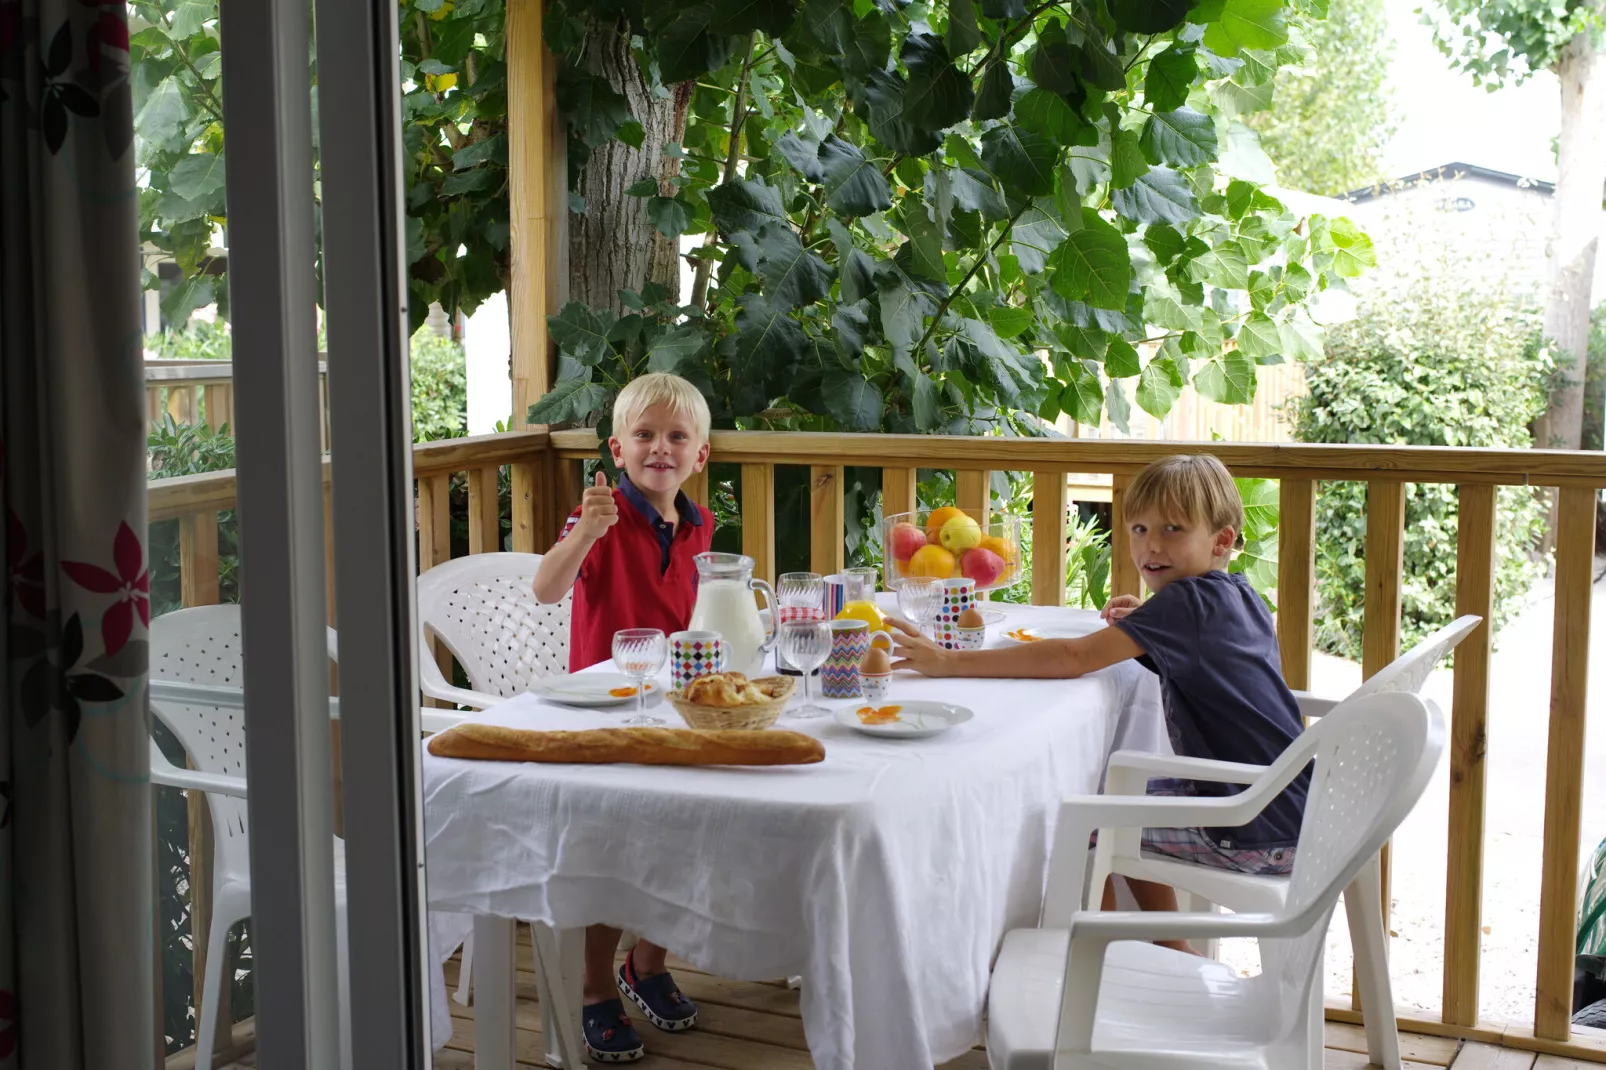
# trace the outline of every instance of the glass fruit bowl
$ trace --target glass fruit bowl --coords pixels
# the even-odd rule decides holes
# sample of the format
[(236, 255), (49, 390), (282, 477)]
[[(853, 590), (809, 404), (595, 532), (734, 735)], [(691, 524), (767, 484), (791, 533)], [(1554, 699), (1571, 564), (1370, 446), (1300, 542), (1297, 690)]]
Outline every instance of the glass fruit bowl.
[(930, 576), (940, 578), (973, 578), (978, 592), (1008, 586), (1018, 580), (1021, 570), (1021, 516), (993, 513), (985, 523), (953, 506), (888, 515), (883, 522), (884, 588), (895, 591), (904, 576)]

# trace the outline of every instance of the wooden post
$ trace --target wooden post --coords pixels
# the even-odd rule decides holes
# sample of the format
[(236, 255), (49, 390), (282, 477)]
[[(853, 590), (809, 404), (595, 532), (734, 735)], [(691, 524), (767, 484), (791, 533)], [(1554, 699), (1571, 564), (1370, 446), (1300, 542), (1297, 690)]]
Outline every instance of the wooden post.
[(508, 116), (511, 276), (509, 298), (513, 393), (512, 428), (528, 428), (527, 408), (550, 389), (553, 373), (553, 351), (545, 317), (559, 309), (566, 289), (567, 259), (563, 236), (566, 213), (561, 206), (566, 193), (565, 141), (558, 118), (555, 96), (556, 65), (543, 40), (541, 0), (509, 0), (506, 17), (506, 47)]
[(1564, 487), (1559, 490), (1556, 513), (1554, 622), (1541, 893), (1534, 1035), (1544, 1040), (1569, 1039), (1575, 939), (1574, 931), (1579, 857), (1595, 516), (1596, 490), (1586, 487)]
[(211, 384), (203, 388), (204, 423), (215, 432), (226, 423), (232, 425), (232, 416), (230, 403), (231, 387), (226, 384)]
[(1065, 605), (1067, 515), (1069, 503), (1066, 474), (1059, 471), (1038, 471), (1033, 473), (1033, 532), (1032, 603), (1038, 605), (1061, 606)]
[(195, 423), (195, 391), (192, 386), (175, 386), (168, 387), (166, 410), (179, 425)]
[(811, 567), (813, 571), (824, 575), (842, 572), (845, 562), (845, 529), (843, 488), (845, 479), (845, 467), (839, 466), (811, 466)]
[(774, 467), (764, 463), (741, 465), (742, 489), (741, 498), (742, 552), (754, 560), (754, 576), (774, 583), (775, 549), (774, 510)]
[(218, 604), (219, 599), (218, 526), (218, 514), (209, 510), (187, 515), (180, 520), (180, 568), (181, 602), (184, 607)]
[(1277, 631), (1284, 680), (1291, 689), (1301, 690), (1309, 688), (1312, 655), (1315, 536), (1315, 484), (1311, 479), (1284, 479), (1279, 482), (1279, 546), (1277, 604)]
[(1450, 746), (1450, 769), (1444, 962), (1441, 1017), (1445, 1022), (1469, 1026), (1477, 1024), (1481, 949), (1481, 911), (1485, 809), (1485, 757), (1492, 630), (1495, 557), (1496, 489), (1490, 484), (1465, 484), (1459, 487), (1456, 615), (1481, 615), (1484, 621), (1456, 647)]
[[(1405, 483), (1374, 481), (1367, 486), (1367, 530), (1365, 546), (1365, 596), (1363, 613), (1362, 660), (1363, 679), (1371, 677), (1397, 658), (1399, 651), (1405, 505)], [(1390, 852), (1386, 844), (1380, 855), (1381, 899), (1385, 948), (1387, 944), (1388, 920), (1391, 895)], [(1352, 1006), (1361, 1010), (1358, 986), (1352, 974)]]
[(691, 500), (695, 503), (706, 507), (708, 503), (709, 487), (709, 478), (706, 464), (703, 469), (690, 476), (684, 484), (682, 488)]
[(1131, 558), (1130, 535), (1124, 515), (1124, 495), (1132, 477), (1118, 474), (1113, 476), (1112, 484), (1110, 592), (1112, 596), (1126, 594), (1142, 597), (1143, 590), (1139, 573)]
[(468, 473), (468, 518), (469, 554), (475, 554), (500, 551), (500, 523), (497, 467), (470, 469)]
[(916, 470), (911, 468), (883, 468), (882, 473), (882, 502), (883, 516), (887, 516), (913, 512), (917, 509)]
[(548, 540), (555, 542), (563, 526), (575, 508), (579, 507), (585, 484), (585, 470), (583, 461), (557, 458), (553, 461), (555, 477), (552, 491), (555, 503), (552, 514), (554, 525)]
[(511, 551), (519, 553), (535, 553), (545, 549), (541, 544), (538, 532), (549, 524), (549, 509), (544, 501), (538, 501), (538, 497), (549, 488), (550, 480), (540, 480), (538, 472), (545, 462), (544, 456), (541, 463), (534, 461), (515, 461), (510, 464), (510, 525)]
[(335, 570), (335, 554), (333, 524), (332, 484), (326, 481), (323, 486), (324, 552), (325, 562), (326, 612), (329, 627), (337, 627), (337, 604)]
[(956, 505), (977, 520), (984, 528), (988, 522), (990, 499), (990, 472), (983, 470), (961, 470), (956, 471)]
[[(449, 474), (419, 477), (417, 481), (418, 548), (417, 559), (421, 573), (450, 559)], [(432, 638), (429, 643), (444, 675), (450, 682), (452, 671), (452, 657), (445, 647)], [(425, 699), (427, 705), (438, 706), (450, 705), (441, 700)]]

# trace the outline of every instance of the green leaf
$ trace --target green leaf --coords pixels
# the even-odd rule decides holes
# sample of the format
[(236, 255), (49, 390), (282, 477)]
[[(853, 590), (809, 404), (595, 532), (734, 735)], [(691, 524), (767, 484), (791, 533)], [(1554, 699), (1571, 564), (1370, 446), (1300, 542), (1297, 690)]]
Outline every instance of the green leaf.
[(1146, 34), (1155, 34), (1172, 30), (1181, 24), (1188, 13), (1192, 0), (1122, 0), (1109, 6), (1117, 27), (1128, 32)]
[(490, 136), (483, 138), (453, 153), (452, 159), (454, 170), (463, 170), (482, 163), (491, 162), (505, 164), (507, 160), (506, 135), (501, 131)]
[(1175, 370), (1167, 361), (1156, 359), (1143, 368), (1136, 392), (1136, 400), (1139, 407), (1157, 419), (1164, 419), (1181, 393), (1181, 384), (1177, 382)]
[(1117, 129), (1112, 133), (1110, 163), (1111, 173), (1110, 184), (1111, 190), (1128, 188), (1140, 177), (1149, 170), (1149, 164), (1145, 159), (1145, 152), (1141, 149), (1139, 136), (1131, 130)]
[(1270, 158), (1261, 146), (1258, 133), (1242, 123), (1234, 121), (1228, 124), (1226, 145), (1219, 155), (1216, 169), (1222, 174), (1260, 185), (1271, 185), (1275, 179), (1275, 168)]
[(1112, 198), (1115, 209), (1121, 215), (1140, 223), (1183, 223), (1197, 217), (1201, 212), (1185, 179), (1175, 171), (1164, 167), (1155, 167), (1135, 180), (1129, 189), (1113, 191)]
[(916, 370), (913, 379), (913, 387), (911, 393), (911, 410), (917, 429), (926, 432), (937, 430), (941, 425), (941, 412), (939, 392), (936, 383), (923, 372)]
[(1109, 50), (1103, 37), (1095, 28), (1089, 25), (1085, 33), (1084, 41), (1077, 55), (1079, 74), (1091, 85), (1109, 92), (1120, 92), (1126, 88), (1126, 72), (1119, 58)]
[(586, 378), (572, 378), (560, 381), (528, 409), (527, 420), (533, 424), (550, 424), (581, 421), (594, 412), (605, 408), (607, 395), (604, 388)]
[(1329, 233), (1334, 245), (1334, 272), (1342, 277), (1355, 277), (1363, 273), (1367, 268), (1377, 266), (1375, 250), (1371, 239), (1347, 218), (1339, 217), (1330, 221)]
[(890, 267), (875, 274), (881, 314), (882, 330), (896, 356), (909, 354), (920, 337), (925, 310), (922, 297), (911, 287), (907, 279), (896, 268)]
[(929, 217), (926, 203), (916, 196), (911, 196), (902, 201), (897, 217), (899, 227), (909, 238), (898, 252), (894, 261), (909, 274), (941, 282), (945, 280), (946, 270), (942, 255), (943, 236), (941, 228)]
[(1324, 333), (1321, 327), (1314, 323), (1306, 313), (1301, 310), (1291, 315), (1279, 325), (1279, 335), (1282, 353), (1291, 361), (1302, 362), (1319, 360), (1323, 357)]
[(1060, 399), (1060, 407), (1078, 423), (1096, 427), (1100, 423), (1105, 401), (1105, 391), (1098, 375), (1089, 369), (1079, 360), (1074, 360), (1069, 363)]
[(1286, 19), (1283, 0), (1226, 0), (1219, 18), (1205, 26), (1204, 45), (1221, 56), (1235, 56), (1243, 49), (1271, 49), (1283, 44), (1288, 40)]
[(1057, 20), (1050, 22), (1039, 31), (1037, 42), (1028, 58), (1028, 71), (1034, 83), (1042, 89), (1059, 94), (1074, 94), (1080, 90), (1076, 76), (1076, 56), (1068, 42), (1063, 24)]
[(1033, 275), (1040, 274), (1045, 270), (1049, 256), (1065, 238), (1066, 230), (1055, 216), (1050, 214), (1055, 208), (1047, 198), (1039, 198), (1018, 217), (1011, 234), (1011, 249), (1018, 259), (1022, 270)]
[(1065, 146), (1088, 143), (1085, 135), (1091, 134), (1095, 144), (1098, 132), (1083, 121), (1063, 97), (1039, 88), (1033, 88), (1024, 94), (1016, 104), (1014, 111), (1016, 124), (1022, 128), (1044, 136), (1058, 145)]
[(215, 296), (214, 281), (209, 275), (201, 274), (184, 279), (161, 298), (160, 303), (163, 315), (172, 326), (180, 330), (186, 325), (194, 309), (213, 303)]
[(785, 379), (798, 360), (807, 340), (799, 324), (784, 310), (758, 294), (744, 294), (739, 297), (738, 327), (730, 357), (733, 380), (751, 391), (762, 393), (763, 384), (778, 379)]
[(1211, 400), (1227, 404), (1246, 404), (1253, 399), (1256, 385), (1256, 375), (1254, 362), (1240, 351), (1219, 353), (1206, 361), (1193, 377), (1195, 387), (1201, 395)]
[(1168, 330), (1198, 330), (1201, 326), (1201, 311), (1197, 306), (1184, 304), (1181, 297), (1166, 283), (1158, 281), (1149, 286), (1144, 293), (1144, 318), (1146, 322)]
[(1229, 241), (1222, 244), (1200, 260), (1207, 270), (1203, 279), (1213, 285), (1227, 289), (1248, 289), (1248, 272), (1247, 259), (1242, 250), (1236, 243)]
[(1105, 332), (1096, 327), (1079, 325), (1071, 322), (1059, 322), (1055, 328), (1055, 333), (1063, 345), (1075, 356), (1082, 359), (1101, 362), (1105, 359), (1109, 338)]
[(639, 120), (632, 118), (621, 123), (615, 133), (617, 140), (635, 149), (639, 149), (645, 141), (645, 130), (643, 125)]
[(976, 94), (970, 118), (978, 121), (1003, 118), (1009, 114), (1014, 85), (1007, 61), (998, 57), (990, 63), (984, 73), (980, 91)]
[(191, 154), (179, 160), (168, 175), (167, 189), (188, 201), (206, 203), (225, 188), (225, 169), (223, 156), (204, 152)]
[(134, 120), (134, 130), (142, 141), (155, 145), (164, 144), (182, 130), (188, 117), (183, 90), (176, 75), (163, 79), (150, 94)]
[(761, 228), (756, 235), (759, 263), (758, 273), (764, 284), (764, 294), (775, 309), (784, 310), (818, 301), (828, 293), (833, 273), (821, 258), (803, 246), (798, 236), (788, 225), (771, 223)]
[(657, 230), (667, 238), (677, 238), (688, 229), (692, 216), (691, 207), (679, 196), (674, 197), (653, 197), (647, 201), (647, 213)]
[(1053, 291), (1068, 299), (1084, 301), (1095, 308), (1124, 309), (1133, 273), (1125, 241), (1118, 231), (1102, 221), (1094, 209), (1084, 209), (1083, 227), (1065, 238), (1050, 260), (1053, 273), (1050, 281)]
[(1120, 338), (1111, 338), (1104, 359), (1104, 366), (1107, 375), (1112, 378), (1132, 377), (1140, 373), (1140, 359), (1138, 353), (1130, 343)]
[(709, 30), (713, 14), (713, 4), (702, 3), (681, 8), (670, 22), (657, 31), (653, 43), (658, 61), (660, 79), (665, 84), (672, 84), (692, 79), (724, 65), (730, 55), (731, 37)]
[(714, 0), (712, 15), (708, 24), (710, 31), (715, 34), (738, 35), (759, 32), (775, 37), (782, 35), (790, 28), (796, 16), (796, 0)]
[(873, 70), (866, 77), (859, 110), (864, 113), (873, 136), (894, 152), (916, 157), (930, 155), (941, 145), (941, 138), (935, 133), (903, 120), (903, 109), (907, 88), (901, 76), (893, 72)]
[(218, 3), (214, 0), (177, 0), (172, 7), (171, 20), (168, 31), (173, 40), (182, 41), (202, 31), (207, 21), (218, 19)]
[(840, 289), (841, 301), (848, 303), (855, 303), (875, 293), (874, 271), (875, 260), (861, 249), (853, 248), (844, 256), (841, 250), (845, 247), (838, 245), (841, 283)]
[(971, 81), (951, 61), (942, 40), (931, 34), (911, 33), (906, 37), (901, 56), (910, 73), (904, 96), (902, 119), (916, 128), (933, 131), (940, 130), (964, 120), (969, 113), (974, 99)]
[(652, 197), (659, 195), (660, 185), (659, 180), (652, 176), (646, 176), (631, 184), (625, 191), (626, 196), (639, 197)]
[(1002, 305), (987, 310), (987, 319), (999, 337), (1006, 339), (1014, 338), (1030, 327), (1034, 318), (1031, 310), (1022, 306)]
[(707, 349), (709, 338), (703, 326), (699, 321), (689, 321), (670, 329), (656, 339), (648, 349), (647, 370), (651, 372), (678, 372), (681, 367), (693, 362)]
[(891, 207), (891, 191), (888, 183), (878, 167), (853, 145), (832, 134), (820, 145), (817, 156), (830, 209), (840, 216), (849, 218), (868, 215)]
[(852, 304), (840, 304), (831, 318), (838, 348), (849, 357), (857, 358), (868, 341), (871, 331), (868, 313), (868, 300)]
[(981, 0), (982, 14), (988, 18), (998, 20), (1023, 18), (1026, 14), (1026, 0)]
[(979, 212), (988, 220), (1004, 219), (1009, 213), (1003, 197), (999, 192), (991, 177), (983, 172), (962, 168), (953, 168), (950, 173), (950, 191), (956, 204), (960, 209)]
[(1006, 190), (1025, 196), (1034, 197), (1051, 193), (1054, 188), (1054, 164), (1058, 154), (1056, 146), (1041, 134), (1007, 125), (1000, 125), (983, 134), (981, 154), (984, 164), (1000, 181)]
[(628, 101), (603, 78), (588, 74), (573, 74), (560, 79), (557, 88), (557, 101), (570, 133), (592, 148), (605, 144), (613, 139), (620, 126), (631, 119)]
[(612, 349), (608, 336), (617, 319), (615, 313), (606, 309), (595, 309), (581, 302), (569, 301), (558, 313), (547, 317), (550, 334), (562, 353), (587, 366), (596, 366)]
[(1153, 224), (1146, 228), (1144, 234), (1144, 242), (1161, 265), (1169, 263), (1182, 253), (1185, 240), (1177, 230), (1166, 224)]
[(946, 45), (949, 53), (954, 56), (964, 56), (976, 48), (982, 41), (982, 36), (977, 24), (973, 0), (951, 0), (949, 7), (949, 19), (946, 36)]
[(481, 192), (495, 188), (504, 178), (494, 170), (481, 168), (467, 171), (457, 172), (447, 176), (441, 186), (440, 193), (445, 196), (460, 196), (468, 193)]
[(766, 223), (778, 222), (784, 225), (788, 220), (778, 192), (766, 185), (760, 176), (748, 179), (734, 179), (708, 190), (706, 196), (713, 218), (721, 230), (727, 234), (745, 230), (756, 231)]
[(848, 431), (874, 431), (880, 429), (884, 403), (880, 390), (857, 372), (832, 367), (826, 371), (822, 388), (828, 410)]
[(1184, 106), (1199, 70), (1193, 46), (1174, 43), (1150, 61), (1144, 81), (1144, 98), (1155, 112), (1172, 111)]
[(1278, 355), (1281, 351), (1282, 345), (1278, 327), (1270, 318), (1257, 313), (1249, 317), (1241, 327), (1237, 336), (1237, 350), (1252, 361), (1260, 362), (1264, 358)]
[(1185, 106), (1172, 111), (1152, 114), (1145, 123), (1141, 137), (1142, 154), (1151, 162), (1185, 169), (1209, 162), (1216, 156), (1217, 143), (1213, 117)]
[(462, 64), (469, 51), (473, 49), (475, 37), (479, 28), (477, 20), (466, 19), (450, 19), (437, 24), (433, 31), (433, 57), (455, 67)]
[(1129, 424), (1130, 403), (1119, 380), (1110, 380), (1105, 396), (1105, 407), (1113, 427), (1123, 435), (1130, 435), (1131, 431)]

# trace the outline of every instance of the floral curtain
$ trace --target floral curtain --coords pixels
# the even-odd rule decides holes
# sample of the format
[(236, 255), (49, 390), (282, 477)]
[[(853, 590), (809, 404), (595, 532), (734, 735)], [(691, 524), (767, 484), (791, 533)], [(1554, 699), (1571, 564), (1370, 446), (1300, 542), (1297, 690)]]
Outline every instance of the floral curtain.
[(0, 546), (7, 570), (0, 624), (0, 685), (5, 701), (0, 728), (0, 1070), (148, 1070), (155, 1059), (152, 827), (146, 680), (149, 623), (138, 229), (126, 16), (121, 0), (0, 0), (0, 455)]

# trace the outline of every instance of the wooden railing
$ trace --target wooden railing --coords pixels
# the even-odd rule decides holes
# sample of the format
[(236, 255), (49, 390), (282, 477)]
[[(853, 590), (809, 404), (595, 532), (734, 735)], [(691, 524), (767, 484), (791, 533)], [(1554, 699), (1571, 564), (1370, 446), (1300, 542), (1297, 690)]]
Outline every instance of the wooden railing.
[[(1454, 671), (1442, 1001), (1436, 1020), (1401, 1011), (1402, 1028), (1606, 1062), (1606, 1034), (1570, 1027), (1575, 900), (1579, 858), (1591, 584), (1597, 491), (1606, 486), (1606, 457), (1599, 453), (1439, 448), (1211, 443), (1207, 448), (1239, 475), (1277, 479), (1280, 489), (1278, 628), (1285, 678), (1296, 689), (1310, 684), (1313, 633), (1316, 490), (1318, 481), (1358, 481), (1367, 484), (1363, 674), (1372, 675), (1399, 654), (1406, 483), (1440, 483), (1458, 486), (1457, 609), (1487, 621), (1458, 647)], [(1485, 740), (1488, 714), (1497, 486), (1557, 487), (1555, 609), (1536, 999), (1532, 1023), (1508, 1024), (1480, 1021), (1478, 1009), (1484, 850)], [(1128, 555), (1121, 517), (1125, 486), (1132, 475), (1159, 456), (1202, 449), (1197, 443), (715, 431), (711, 445), (716, 461), (737, 464), (742, 547), (767, 579), (776, 573), (775, 466), (806, 466), (810, 473), (810, 561), (815, 571), (834, 572), (844, 564), (844, 469), (854, 465), (881, 469), (884, 512), (914, 509), (917, 469), (952, 469), (960, 507), (983, 508), (993, 469), (1034, 474), (1032, 593), (1036, 604), (1063, 603), (1067, 523), (1066, 473), (1105, 473), (1113, 477), (1112, 593), (1140, 593), (1140, 579)], [(510, 549), (531, 552), (549, 546), (583, 486), (582, 461), (597, 455), (592, 431), (532, 431), (417, 446), (418, 566), (423, 570), (452, 557), (447, 496), (451, 474), (467, 472), (467, 553), (498, 549), (497, 469), (510, 467)], [(233, 506), (233, 474), (221, 473), (154, 482), (150, 491), (151, 518), (179, 518), (189, 533), (181, 550), (185, 604), (216, 600), (216, 510)], [(699, 501), (708, 500), (706, 473), (686, 488)], [(1329, 1017), (1356, 1022), (1359, 1008), (1333, 1006)]]
[[(147, 420), (153, 423), (160, 422), (164, 414), (169, 415), (179, 424), (205, 424), (215, 431), (234, 422), (234, 387), (231, 361), (193, 360), (149, 360), (144, 362)], [(320, 422), (323, 449), (328, 449), (327, 400), (327, 365), (320, 359), (320, 411), (325, 417)]]

